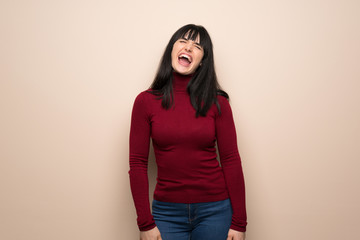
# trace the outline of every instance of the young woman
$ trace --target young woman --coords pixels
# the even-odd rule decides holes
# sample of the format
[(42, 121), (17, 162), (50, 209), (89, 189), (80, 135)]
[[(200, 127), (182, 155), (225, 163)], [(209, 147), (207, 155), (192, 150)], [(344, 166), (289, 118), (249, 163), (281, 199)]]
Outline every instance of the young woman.
[[(162, 57), (158, 71), (150, 89), (140, 93), (135, 100), (132, 113), (130, 136), (130, 183), (137, 214), (141, 240), (244, 240), (246, 228), (245, 189), (240, 157), (238, 152), (235, 128), (227, 93), (221, 90), (216, 77), (211, 39), (205, 27), (189, 24), (177, 30), (171, 38)], [(151, 212), (150, 207), (147, 169), (150, 138), (152, 139), (158, 170), (157, 182)], [(216, 143), (220, 157), (220, 165), (217, 159)]]

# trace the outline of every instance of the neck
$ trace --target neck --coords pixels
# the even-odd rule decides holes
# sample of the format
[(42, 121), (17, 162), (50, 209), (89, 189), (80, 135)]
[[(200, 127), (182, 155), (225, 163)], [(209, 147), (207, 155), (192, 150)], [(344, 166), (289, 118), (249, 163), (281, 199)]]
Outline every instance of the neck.
[(173, 72), (173, 88), (175, 92), (186, 92), (187, 90), (187, 86), (189, 82), (193, 76), (193, 74), (187, 75), (182, 75), (176, 72)]

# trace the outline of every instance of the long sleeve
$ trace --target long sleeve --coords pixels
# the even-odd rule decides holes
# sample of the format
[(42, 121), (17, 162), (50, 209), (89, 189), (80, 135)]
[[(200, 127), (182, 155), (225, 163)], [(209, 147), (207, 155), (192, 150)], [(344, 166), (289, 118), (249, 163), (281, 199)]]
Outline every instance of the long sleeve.
[(236, 131), (233, 119), (231, 108), (226, 98), (219, 96), (218, 98), (221, 109), (221, 113), (216, 118), (216, 134), (218, 149), (220, 157), (220, 160), (224, 174), (233, 210), (232, 223), (230, 228), (238, 231), (245, 232), (246, 230), (247, 221), (245, 201), (245, 185), (240, 156), (238, 150), (237, 144)]
[(149, 116), (146, 105), (146, 93), (143, 92), (137, 96), (134, 103), (132, 112), (129, 143), (129, 159), (130, 169), (129, 173), (131, 189), (136, 210), (138, 227), (142, 231), (150, 230), (155, 227), (155, 223), (151, 214), (149, 198), (149, 186), (147, 170), (148, 170), (148, 160), (151, 128)]

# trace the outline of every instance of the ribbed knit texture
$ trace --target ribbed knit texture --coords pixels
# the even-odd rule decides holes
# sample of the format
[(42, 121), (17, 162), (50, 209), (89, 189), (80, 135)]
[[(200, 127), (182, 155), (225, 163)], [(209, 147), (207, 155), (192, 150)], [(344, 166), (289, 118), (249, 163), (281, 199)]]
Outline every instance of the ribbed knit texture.
[[(130, 136), (130, 169), (129, 173), (132, 193), (138, 218), (138, 226), (141, 231), (152, 229), (155, 225), (150, 209), (148, 178), (147, 172), (150, 138), (152, 139), (158, 170), (157, 184), (154, 194), (154, 199), (165, 202), (190, 203), (219, 201), (230, 198), (233, 210), (232, 224), (231, 228), (238, 231), (246, 232), (246, 217), (244, 181), (240, 157), (238, 152), (235, 127), (230, 106), (226, 97), (218, 96), (218, 101), (222, 110), (220, 115), (214, 103), (205, 117), (195, 117), (195, 111), (190, 102), (190, 97), (186, 90), (187, 85), (192, 77), (174, 74), (173, 88), (174, 92), (174, 104), (168, 111), (161, 106), (161, 99), (146, 91), (139, 94), (135, 100), (132, 113)], [(218, 161), (215, 146), (217, 142), (221, 166)]]

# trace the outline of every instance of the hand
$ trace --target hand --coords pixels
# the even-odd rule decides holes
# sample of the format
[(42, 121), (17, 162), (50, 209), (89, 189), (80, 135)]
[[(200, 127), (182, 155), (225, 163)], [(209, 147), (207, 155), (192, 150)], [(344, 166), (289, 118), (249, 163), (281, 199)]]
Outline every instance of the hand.
[(156, 227), (152, 229), (147, 231), (140, 231), (140, 240), (162, 240), (159, 229)]
[(227, 240), (245, 240), (245, 232), (235, 231), (237, 230), (230, 229), (228, 233), (228, 237)]

